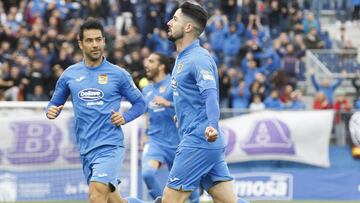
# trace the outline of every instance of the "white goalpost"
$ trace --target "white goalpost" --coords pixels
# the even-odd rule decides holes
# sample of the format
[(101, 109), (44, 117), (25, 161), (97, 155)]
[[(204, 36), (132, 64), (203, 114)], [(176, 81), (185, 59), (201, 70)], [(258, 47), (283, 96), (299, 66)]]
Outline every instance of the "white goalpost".
[[(56, 120), (51, 120), (47, 119), (44, 112), (47, 102), (0, 102), (0, 196), (0, 202), (33, 201), (62, 201), (87, 200), (87, 187), (79, 159), (79, 155), (74, 142), (73, 115), (71, 102), (67, 102), (63, 111)], [(138, 197), (139, 185), (139, 155), (138, 138), (143, 121), (141, 117), (123, 126), (125, 138), (124, 142), (126, 150), (126, 156), (122, 167), (119, 171), (122, 182), (120, 185), (120, 190), (123, 196), (127, 196)], [(131, 108), (131, 104), (127, 102), (121, 102), (121, 111)]]

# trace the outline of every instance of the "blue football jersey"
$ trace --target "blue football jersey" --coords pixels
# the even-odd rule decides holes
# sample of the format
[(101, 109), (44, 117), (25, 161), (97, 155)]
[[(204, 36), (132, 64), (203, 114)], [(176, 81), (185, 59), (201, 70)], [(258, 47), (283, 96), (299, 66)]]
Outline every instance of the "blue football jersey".
[(201, 96), (202, 92), (207, 89), (216, 89), (217, 93), (219, 88), (218, 79), (217, 66), (207, 50), (201, 47), (198, 40), (196, 40), (178, 54), (172, 74), (172, 82), (174, 105), (179, 125), (179, 133), (182, 138), (180, 145), (181, 146), (215, 149), (222, 148), (224, 147), (223, 137), (218, 128), (219, 136), (215, 142), (208, 142), (205, 137), (205, 129), (209, 124), (206, 112), (205, 100)]
[(84, 154), (97, 147), (105, 145), (110, 145), (123, 146), (124, 136), (121, 127), (113, 125), (111, 121), (112, 110), (119, 111), (120, 107), (120, 101), (124, 98), (132, 103), (141, 97), (143, 97), (141, 93), (135, 85), (129, 73), (122, 68), (112, 64), (104, 58), (103, 62), (97, 67), (86, 67), (83, 61), (71, 66), (66, 69), (57, 82), (55, 91), (50, 101), (49, 106), (54, 105), (58, 106), (64, 104), (69, 96), (71, 96), (75, 118), (75, 132), (77, 145), (80, 154)]
[(180, 138), (174, 121), (173, 119), (175, 114), (175, 111), (173, 107), (166, 107), (159, 105), (155, 104), (153, 100), (156, 96), (160, 96), (171, 102), (173, 102), (172, 90), (171, 85), (171, 78), (168, 74), (163, 80), (157, 83), (151, 83), (144, 88), (143, 93), (147, 106), (147, 110), (149, 121), (149, 125), (147, 134), (149, 140), (147, 142), (166, 147), (176, 148), (180, 142)]

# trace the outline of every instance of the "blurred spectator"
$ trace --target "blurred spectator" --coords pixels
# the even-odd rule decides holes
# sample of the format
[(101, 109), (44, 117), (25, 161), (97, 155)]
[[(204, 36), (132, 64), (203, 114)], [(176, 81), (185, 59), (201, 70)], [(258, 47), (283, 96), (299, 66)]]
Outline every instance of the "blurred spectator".
[(313, 105), (313, 109), (315, 110), (330, 109), (331, 109), (331, 105), (328, 100), (328, 98), (327, 98), (325, 93), (323, 92), (317, 92), (314, 97)]
[(249, 106), (249, 110), (252, 111), (257, 111), (264, 110), (265, 108), (265, 104), (262, 102), (261, 97), (260, 95), (256, 94), (254, 95), (253, 96), (252, 101)]
[(219, 94), (219, 98), (220, 108), (229, 108), (229, 93), (231, 85), (230, 82), (230, 78), (227, 73), (223, 68), (218, 68), (219, 86), (220, 91)]
[[(16, 101), (20, 100), (20, 91), (22, 90), (23, 86), (22, 81), (23, 77), (20, 72), (20, 69), (16, 66), (3, 66), (2, 68), (2, 72), (3, 78), (0, 79), (0, 87), (4, 90), (3, 95), (5, 100), (10, 101)], [(3, 69), (8, 68), (8, 71)]]
[(232, 106), (232, 108), (239, 109), (247, 109), (249, 104), (250, 94), (248, 87), (243, 80), (240, 80), (237, 86), (231, 88), (230, 91)]
[(42, 85), (35, 85), (34, 90), (34, 92), (33, 93), (29, 93), (28, 97), (27, 98), (28, 101), (48, 101), (49, 99), (49, 97), (45, 94), (44, 89)]
[(125, 35), (130, 27), (135, 24), (134, 21), (135, 21), (134, 10), (134, 6), (131, 0), (118, 0), (118, 12), (119, 14), (116, 19), (115, 25), (117, 33), (118, 33), (121, 35)]
[(282, 68), (287, 77), (288, 77), (292, 80), (296, 80), (296, 79), (300, 72), (300, 62), (294, 52), (294, 48), (292, 44), (288, 44), (286, 48), (286, 55), (283, 56), (282, 61)]
[(311, 30), (312, 28), (315, 29), (316, 33), (320, 33), (320, 27), (319, 23), (315, 17), (314, 13), (310, 12), (308, 12), (306, 18), (303, 19), (303, 23), (304, 29), (305, 34), (307, 34), (312, 31)]
[[(337, 87), (338, 88), (340, 86), (343, 80), (342, 78), (337, 79), (335, 83), (331, 84), (328, 78), (323, 78), (321, 84), (319, 84), (315, 77), (315, 73), (313, 68), (310, 69), (311, 81), (314, 87), (317, 92), (323, 92), (326, 96), (326, 97), (328, 100), (331, 107), (333, 103), (333, 95)], [(343, 77), (346, 77), (346, 72), (343, 72)]]
[(306, 106), (303, 100), (302, 99), (302, 92), (298, 90), (296, 90), (291, 93), (291, 100), (292, 98), (291, 105), (290, 104), (289, 109), (294, 110), (305, 110), (306, 108)]
[(341, 89), (337, 89), (335, 93), (335, 101), (333, 107), (336, 111), (335, 122), (337, 124), (341, 122), (342, 121), (347, 121), (349, 118), (349, 114), (346, 114), (352, 111), (351, 110), (352, 108), (350, 103), (346, 97), (346, 95), (345, 91)]
[(322, 42), (317, 33), (317, 32), (316, 28), (312, 27), (311, 26), (310, 30), (306, 36), (304, 40), (305, 46), (306, 44), (307, 49), (321, 49), (325, 47), (323, 40)]
[(279, 93), (277, 89), (273, 89), (271, 92), (270, 96), (267, 97), (264, 102), (266, 110), (267, 109), (277, 110), (281, 110), (283, 109), (283, 105), (279, 97)]

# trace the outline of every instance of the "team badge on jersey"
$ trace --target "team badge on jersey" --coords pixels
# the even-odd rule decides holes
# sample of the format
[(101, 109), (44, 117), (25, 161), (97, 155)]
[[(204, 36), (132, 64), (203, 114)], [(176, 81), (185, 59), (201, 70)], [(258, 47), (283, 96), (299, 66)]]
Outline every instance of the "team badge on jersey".
[(183, 62), (180, 62), (177, 67), (176, 74), (177, 72), (177, 74), (181, 72), (183, 68)]
[(200, 72), (203, 78), (203, 80), (209, 80), (214, 81), (215, 80), (213, 74), (209, 71), (205, 70), (201, 70)]
[(106, 74), (102, 74), (98, 76), (98, 83), (101, 84), (107, 84), (108, 82), (108, 78)]
[(166, 90), (166, 86), (160, 86), (159, 88), (159, 92), (162, 93), (164, 93)]

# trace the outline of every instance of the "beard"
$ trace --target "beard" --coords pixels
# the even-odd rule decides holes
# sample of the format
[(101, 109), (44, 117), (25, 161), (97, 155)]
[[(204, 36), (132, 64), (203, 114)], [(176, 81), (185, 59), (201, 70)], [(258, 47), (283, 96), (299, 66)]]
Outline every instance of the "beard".
[(181, 34), (175, 35), (169, 35), (168, 38), (170, 41), (175, 42), (178, 40), (183, 38), (184, 34), (182, 32)]
[(103, 54), (103, 50), (99, 50), (99, 52), (98, 50), (99, 54), (94, 55), (91, 53), (85, 53), (87, 59), (89, 59), (91, 61), (96, 61), (100, 59), (101, 57), (102, 59)]

